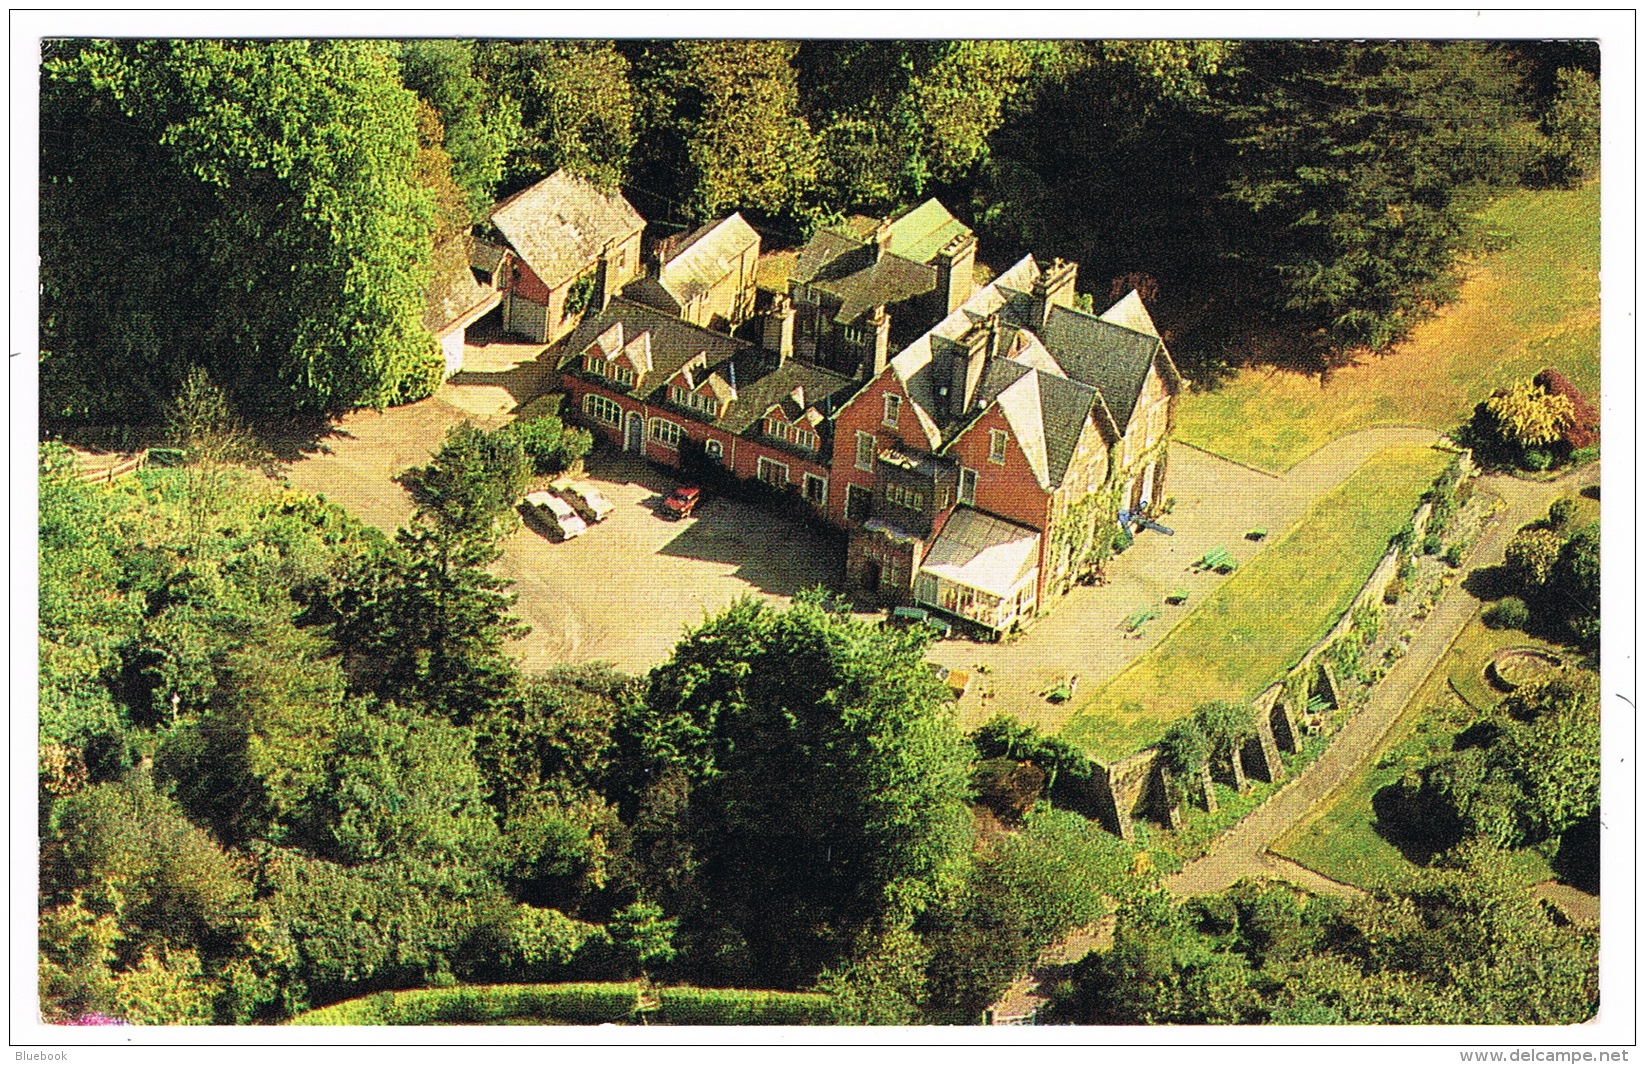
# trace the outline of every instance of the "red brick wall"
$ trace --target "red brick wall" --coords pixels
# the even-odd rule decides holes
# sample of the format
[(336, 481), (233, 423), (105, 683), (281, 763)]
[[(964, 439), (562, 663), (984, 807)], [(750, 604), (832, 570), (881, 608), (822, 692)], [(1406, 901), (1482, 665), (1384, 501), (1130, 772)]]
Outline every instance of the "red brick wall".
[[(1042, 490), (1003, 413), (996, 406), (991, 408), (961, 434), (949, 448), (948, 454), (963, 466), (978, 471), (974, 505), (978, 509), (1040, 531), (1037, 591), (1037, 601), (1044, 603), (1048, 565), (1050, 493)], [(990, 462), (991, 430), (1005, 431), (1009, 436), (1004, 466)]]
[[(868, 385), (837, 414), (835, 421), (832, 466), (834, 479), (830, 486), (829, 518), (836, 526), (849, 527), (844, 512), (848, 483), (871, 489), (873, 484), (873, 470), (859, 470), (855, 467), (856, 433), (860, 431), (873, 434), (876, 439), (876, 452), (893, 446), (915, 455), (928, 453), (932, 447), (920, 428), (916, 415), (903, 387), (890, 368)], [(899, 396), (903, 401), (897, 428), (883, 425), (884, 396), (889, 393)]]

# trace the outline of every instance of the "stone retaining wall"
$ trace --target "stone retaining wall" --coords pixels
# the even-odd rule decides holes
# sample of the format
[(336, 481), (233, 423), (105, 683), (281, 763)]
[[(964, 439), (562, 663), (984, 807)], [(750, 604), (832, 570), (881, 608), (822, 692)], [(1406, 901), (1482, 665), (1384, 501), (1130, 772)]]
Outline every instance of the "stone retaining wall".
[[(1353, 600), (1326, 635), (1305, 652), (1283, 678), (1266, 689), (1251, 703), (1256, 712), (1257, 734), (1242, 749), (1239, 776), (1250, 775), (1266, 782), (1277, 782), (1285, 775), (1280, 751), (1295, 752), (1301, 749), (1300, 719), (1303, 707), (1292, 705), (1287, 693), (1287, 680), (1303, 670), (1318, 669), (1319, 676), (1310, 678), (1305, 690), (1324, 689), (1332, 706), (1339, 704), (1336, 679), (1321, 654), (1353, 627), (1355, 612), (1369, 603), (1380, 604), (1399, 567), (1401, 548), (1391, 545)], [(1169, 803), (1156, 747), (1149, 747), (1107, 766), (1098, 765), (1098, 791), (1107, 793), (1099, 818), (1109, 830), (1128, 840), (1133, 836), (1132, 820), (1145, 816), (1168, 824), (1176, 820)], [(1412, 544), (1419, 544), (1426, 535), (1434, 504), (1424, 501), (1412, 515)], [(1460, 452), (1464, 483), (1480, 472), (1469, 451)]]

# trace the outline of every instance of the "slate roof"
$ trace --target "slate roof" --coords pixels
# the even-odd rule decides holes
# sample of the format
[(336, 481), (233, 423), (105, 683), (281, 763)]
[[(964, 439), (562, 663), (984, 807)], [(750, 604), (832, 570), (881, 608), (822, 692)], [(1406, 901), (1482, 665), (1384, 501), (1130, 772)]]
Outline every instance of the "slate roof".
[(620, 297), (599, 314), (587, 316), (572, 334), (556, 346), (556, 365), (563, 371), (578, 371), (584, 350), (621, 322), (625, 345), (634, 345), (642, 334), (647, 334), (651, 367), (634, 395), (656, 405), (666, 399), (668, 382), (680, 369), (703, 355), (702, 364), (692, 370), (695, 382), (716, 376), (736, 387), (734, 400), (727, 388), (714, 387), (723, 404), (718, 418), (707, 420), (699, 412), (694, 418), (736, 435), (757, 428), (766, 411), (790, 398), (800, 388), (809, 406), (815, 406), (825, 418), (862, 384), (854, 379), (791, 358), (779, 365), (775, 355), (761, 348), (693, 324), (666, 313)]
[(500, 293), (495, 289), (480, 283), (471, 268), (473, 239), (461, 234), (436, 249), (434, 274), (427, 291), (423, 323), (430, 332), (437, 334), (478, 311), (500, 302)]
[(759, 247), (759, 234), (736, 212), (726, 218), (707, 224), (691, 234), (659, 269), (658, 283), (682, 306), (696, 296), (708, 290), (733, 269), (750, 246)]
[(1053, 306), (1040, 337), (1071, 378), (1090, 384), (1100, 390), (1121, 430), (1129, 423), (1155, 357), (1165, 351), (1160, 339), (1067, 307)]
[(594, 263), (608, 244), (624, 239), (644, 228), (644, 220), (620, 193), (603, 191), (590, 182), (563, 169), (494, 206), (489, 220), (547, 286), (557, 287)]
[(841, 324), (854, 321), (873, 307), (908, 301), (936, 290), (939, 272), (928, 263), (954, 237), (971, 233), (934, 198), (892, 220), (885, 248), (877, 254), (871, 242), (874, 226), (857, 223), (818, 231), (799, 252), (791, 278), (797, 282), (810, 284), (840, 299), (843, 305), (834, 319)]

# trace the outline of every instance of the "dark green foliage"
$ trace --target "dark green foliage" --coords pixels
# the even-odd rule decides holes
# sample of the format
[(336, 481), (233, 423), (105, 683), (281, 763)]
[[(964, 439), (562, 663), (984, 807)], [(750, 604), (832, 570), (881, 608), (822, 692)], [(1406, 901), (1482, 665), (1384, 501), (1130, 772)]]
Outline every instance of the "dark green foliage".
[(1211, 752), (1211, 742), (1196, 720), (1189, 718), (1173, 724), (1158, 745), (1161, 763), (1176, 776), (1183, 779), (1196, 775), (1206, 766)]
[(498, 704), (476, 718), (476, 756), (487, 781), (493, 803), (506, 814), (519, 799), (542, 793), (568, 799), (586, 792), (603, 792), (613, 753), (611, 730), (623, 707), (639, 697), (638, 680), (599, 664), (563, 667), (527, 681), (513, 698)]
[(49, 421), (151, 424), (190, 366), (206, 369), (243, 410), (270, 416), (392, 403), (428, 394), (440, 379), (439, 352), (420, 321), (430, 259), (431, 204), (413, 175), (417, 152), (416, 97), (404, 88), (389, 45), (362, 41), (107, 41), (48, 43), (41, 84), (42, 413)]
[(1482, 737), (1386, 787), (1374, 798), (1380, 824), (1386, 832), (1430, 855), (1478, 837), (1496, 846), (1524, 846), (1555, 838), (1597, 809), (1599, 798), (1599, 724), (1597, 690), (1593, 675), (1566, 671), (1516, 691), (1501, 706), (1508, 717), (1482, 732), (1477, 726), (1466, 733)]
[(1023, 831), (1000, 839), (976, 862), (956, 902), (935, 916), (926, 938), (933, 952), (928, 971), (928, 1009), (959, 1024), (973, 1022), (1045, 948), (1070, 931), (1112, 912), (1113, 901), (1134, 896), (1147, 882), (1131, 873), (1132, 847), (1078, 815), (1042, 805), (1030, 815)]
[(657, 896), (684, 919), (681, 935), (696, 946), (698, 965), (727, 969), (735, 982), (797, 985), (843, 957), (861, 930), (890, 913), (918, 913), (954, 874), (967, 845), (969, 754), (949, 715), (948, 698), (921, 658), (924, 636), (861, 623), (828, 607), (818, 595), (801, 595), (785, 613), (745, 599), (687, 635), (670, 660), (653, 672), (646, 705), (637, 707), (623, 726), (624, 810), (645, 820), (644, 801), (672, 779), (684, 792), (684, 825), (694, 865), (672, 868), (680, 850), (652, 851), (650, 877), (677, 886)]
[(594, 903), (617, 871), (624, 870), (628, 834), (614, 809), (585, 793), (557, 801), (544, 795), (514, 807), (503, 823), (503, 835), (498, 851), (501, 877), (513, 897), (534, 906), (581, 910)]
[(1083, 750), (1055, 736), (1049, 736), (1007, 714), (999, 714), (971, 733), (970, 738), (979, 760), (1003, 758), (1030, 763), (1044, 772), (1047, 795), (1053, 803), (1086, 816), (1095, 816), (1097, 799), (1092, 788), (1095, 765)]
[(507, 613), (514, 597), (502, 591), (508, 584), (485, 569), (500, 553), (495, 545), (439, 528), (403, 527), (395, 542), (361, 559), (337, 587), (330, 605), (336, 617), (332, 638), (349, 651), (350, 667), (357, 684), (394, 703), (435, 707), (463, 725), (512, 696), (518, 671), (503, 649), (504, 641), (523, 635), (527, 628)]
[[(508, 162), (509, 189), (523, 187), (563, 167), (603, 188), (615, 188), (626, 179), (636, 139), (638, 103), (631, 83), (629, 62), (611, 41), (541, 40), (517, 42), (489, 41), (478, 44), (480, 61), (493, 92), (518, 99), (522, 135)], [(652, 204), (646, 202), (641, 210), (653, 217)]]
[(1530, 612), (1524, 601), (1518, 597), (1508, 596), (1483, 611), (1482, 620), (1488, 627), (1496, 629), (1522, 629), (1530, 618)]
[(478, 68), (476, 52), (482, 46), (468, 40), (419, 40), (402, 44), (399, 55), (405, 85), (435, 109), (444, 131), (443, 146), (451, 160), (451, 177), (464, 195), (468, 216), (463, 223), (482, 218), (492, 202), (503, 175), (506, 160), (522, 139), (520, 105), (500, 86), (488, 83)]
[(1018, 823), (1039, 798), (1044, 789), (1046, 773), (1031, 763), (1014, 761), (1008, 758), (996, 758), (979, 762), (973, 777), (976, 804), (987, 808), (1007, 824)]
[(478, 1024), (509, 1020), (535, 1020), (590, 1025), (625, 1022), (632, 1018), (638, 1001), (639, 985), (634, 983), (587, 983), (579, 984), (537, 984), (439, 988), (375, 994), (304, 1013), (292, 1019), (293, 1025), (342, 1026), (447, 1024)]
[(450, 428), (445, 441), (426, 466), (410, 469), (400, 478), (418, 503), (418, 514), (431, 518), (453, 532), (489, 538), (511, 517), (530, 479), (531, 467), (519, 434), (505, 431), (487, 432), (466, 421)]
[(675, 918), (664, 918), (662, 909), (656, 905), (642, 901), (633, 903), (614, 914), (608, 928), (614, 947), (635, 967), (642, 971), (672, 962), (677, 955), (674, 940), (679, 921)]
[(1548, 142), (1543, 162), (1546, 180), (1555, 185), (1572, 186), (1598, 172), (1600, 160), (1600, 90), (1596, 76), (1578, 67), (1558, 70), (1556, 96), (1542, 118), (1541, 126)]
[(1474, 42), (1332, 42), (1272, 41), (1244, 43), (1231, 64), (1230, 100), (1222, 112), (1236, 155), (1228, 186), (1239, 258), (1260, 276), (1273, 309), (1315, 327), (1335, 349), (1385, 348), (1456, 291), (1452, 261), (1468, 245), (1472, 189), (1514, 181), (1523, 166), (1503, 134), (1520, 115), (1515, 74), (1501, 52)]

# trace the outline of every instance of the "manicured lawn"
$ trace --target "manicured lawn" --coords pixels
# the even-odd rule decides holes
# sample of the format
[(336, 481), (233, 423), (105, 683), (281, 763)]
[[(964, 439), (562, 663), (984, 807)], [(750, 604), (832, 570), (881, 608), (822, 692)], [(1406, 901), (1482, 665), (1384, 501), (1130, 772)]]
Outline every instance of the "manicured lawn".
[(1158, 741), (1170, 723), (1191, 712), (1194, 706), (1213, 699), (1251, 699), (1276, 680), (1338, 619), (1415, 507), (1417, 500), (1451, 456), (1436, 449), (1399, 447), (1377, 453), (1293, 527), (1224, 582), (1156, 646), (1104, 686), (1080, 708), (1063, 731), (1064, 737), (1087, 748), (1099, 760), (1112, 760)]
[(1446, 430), (1457, 426), (1491, 390), (1547, 367), (1557, 368), (1597, 401), (1599, 390), (1599, 184), (1575, 190), (1516, 191), (1497, 200), (1483, 215), (1487, 229), (1512, 241), (1505, 250), (1486, 256), (1470, 270), (1459, 299), (1389, 354), (1332, 374), (1324, 388), (1316, 377), (1262, 368), (1243, 370), (1218, 390), (1186, 395), (1179, 406), (1177, 438), (1215, 453), (1275, 472), (1286, 470), (1332, 438), (1376, 425), (1415, 424)]
[[(1455, 735), (1500, 701), (1501, 695), (1484, 680), (1483, 669), (1494, 652), (1508, 646), (1531, 646), (1566, 654), (1558, 648), (1514, 630), (1491, 630), (1475, 615), (1391, 729), (1378, 752), (1338, 789), (1312, 819), (1298, 826), (1273, 845), (1276, 852), (1332, 878), (1366, 888), (1395, 883), (1413, 867), (1398, 849), (1375, 831), (1372, 799), (1378, 790), (1448, 751)], [(1516, 853), (1520, 875), (1528, 885), (1554, 876), (1543, 854), (1530, 849)], [(1467, 705), (1455, 694), (1459, 689), (1472, 705)]]

